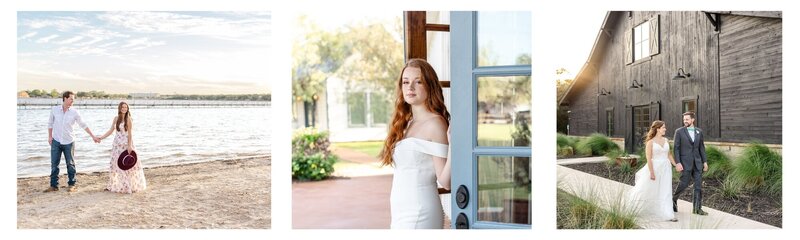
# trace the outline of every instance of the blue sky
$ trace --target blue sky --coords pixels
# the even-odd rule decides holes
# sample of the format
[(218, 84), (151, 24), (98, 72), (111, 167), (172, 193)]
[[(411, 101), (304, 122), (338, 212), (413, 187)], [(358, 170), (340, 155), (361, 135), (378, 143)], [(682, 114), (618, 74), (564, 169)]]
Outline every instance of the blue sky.
[(17, 12), (17, 89), (51, 89), (81, 91), (97, 90), (115, 93), (152, 92), (166, 94), (243, 94), (271, 92), (268, 76), (270, 70), (269, 61), (271, 41), (271, 15), (267, 12)]

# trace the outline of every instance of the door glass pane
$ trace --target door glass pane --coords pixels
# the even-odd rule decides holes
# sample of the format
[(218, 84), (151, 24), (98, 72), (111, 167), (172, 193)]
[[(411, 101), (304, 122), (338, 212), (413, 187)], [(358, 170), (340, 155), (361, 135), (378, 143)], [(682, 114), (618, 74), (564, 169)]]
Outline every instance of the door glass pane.
[(641, 107), (634, 107), (634, 127), (635, 125), (634, 138), (635, 148), (637, 149), (643, 146), (643, 139), (646, 134), (649, 130), (650, 124), (651, 124), (650, 119), (650, 106), (643, 106)]
[(437, 24), (450, 24), (450, 12), (448, 11), (426, 11), (426, 23)]
[(531, 196), (530, 157), (492, 156), (478, 156), (478, 211), (477, 220), (504, 223), (531, 224), (530, 211)]
[(504, 77), (478, 77), (477, 130), (477, 138), (478, 146), (530, 146), (531, 126), (531, 117), (530, 113), (531, 107), (531, 81), (530, 76), (508, 76)]
[(478, 66), (527, 65), (531, 63), (531, 12), (479, 12), (477, 18)]
[(447, 81), (451, 80), (450, 73), (450, 32), (445, 32), (427, 31), (427, 60), (435, 70), (440, 81)]

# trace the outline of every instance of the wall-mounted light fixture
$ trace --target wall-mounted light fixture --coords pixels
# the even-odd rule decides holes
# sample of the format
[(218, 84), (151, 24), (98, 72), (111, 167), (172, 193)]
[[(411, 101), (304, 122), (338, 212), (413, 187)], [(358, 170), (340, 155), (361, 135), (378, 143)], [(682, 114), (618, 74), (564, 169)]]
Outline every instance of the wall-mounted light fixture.
[(643, 86), (644, 85), (640, 83), (639, 84), (637, 80), (633, 80), (632, 84), (627, 88), (631, 89), (642, 88)]
[(598, 96), (602, 96), (611, 95), (611, 92), (606, 90), (605, 88), (602, 88), (600, 93), (598, 93)]
[(683, 69), (681, 68), (680, 67), (677, 73), (672, 79), (673, 80), (680, 80), (685, 79), (691, 77), (691, 74), (689, 73), (685, 73)]

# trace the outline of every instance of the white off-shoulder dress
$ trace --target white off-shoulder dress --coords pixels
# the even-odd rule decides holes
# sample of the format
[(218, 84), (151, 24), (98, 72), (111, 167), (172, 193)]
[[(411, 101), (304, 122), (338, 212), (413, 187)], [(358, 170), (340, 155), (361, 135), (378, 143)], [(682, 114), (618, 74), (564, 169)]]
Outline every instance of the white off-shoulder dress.
[(411, 137), (402, 140), (396, 144), (393, 155), (394, 171), (390, 201), (391, 211), (391, 229), (439, 229), (443, 227), (443, 213), (442, 204), (439, 197), (437, 179), (434, 167), (433, 157), (447, 158), (448, 145)]

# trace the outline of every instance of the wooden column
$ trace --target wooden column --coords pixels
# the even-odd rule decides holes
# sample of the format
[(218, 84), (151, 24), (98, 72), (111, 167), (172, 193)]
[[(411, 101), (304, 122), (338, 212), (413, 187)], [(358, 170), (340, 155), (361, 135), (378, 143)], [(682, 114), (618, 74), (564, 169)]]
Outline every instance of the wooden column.
[(426, 11), (404, 11), (405, 23), (405, 59), (406, 61), (413, 58), (427, 59), (426, 32)]

